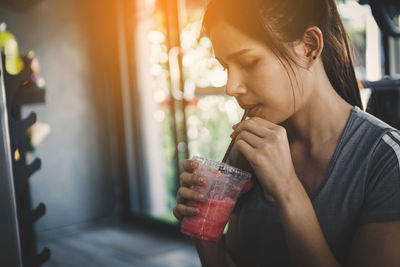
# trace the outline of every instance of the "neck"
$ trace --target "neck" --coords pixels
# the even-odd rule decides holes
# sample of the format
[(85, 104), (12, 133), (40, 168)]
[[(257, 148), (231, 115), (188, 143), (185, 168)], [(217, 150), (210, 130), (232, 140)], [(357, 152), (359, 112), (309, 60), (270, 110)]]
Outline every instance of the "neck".
[(310, 147), (318, 146), (338, 140), (346, 124), (348, 118), (352, 109), (352, 106), (342, 99), (335, 91), (326, 75), (322, 75), (322, 79), (317, 79), (312, 94), (309, 98), (307, 103), (301, 107), (288, 119), (280, 124), (286, 128), (288, 136), (289, 143), (294, 144), (301, 144)]

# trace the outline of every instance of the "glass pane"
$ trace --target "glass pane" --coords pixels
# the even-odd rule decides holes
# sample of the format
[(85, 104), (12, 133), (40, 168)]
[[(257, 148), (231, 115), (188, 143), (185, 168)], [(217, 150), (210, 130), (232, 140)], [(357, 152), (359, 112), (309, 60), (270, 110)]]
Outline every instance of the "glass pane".
[(199, 38), (201, 27), (201, 16), (204, 11), (204, 6), (202, 1), (186, 1), (186, 22), (181, 33), (181, 46), (184, 54), (182, 59), (184, 80), (185, 80), (184, 95), (188, 103), (185, 110), (187, 118), (187, 131), (190, 156), (199, 155), (215, 160), (222, 160), (225, 152), (231, 140), (229, 136), (232, 131), (231, 126), (239, 121), (241, 116), (242, 111), (235, 99), (224, 94), (224, 89), (227, 79), (227, 74), (217, 60), (214, 58), (211, 41), (206, 37)]
[(163, 11), (160, 7), (160, 1), (152, 0), (137, 1), (138, 19), (135, 35), (136, 44), (137, 80), (140, 96), (140, 109), (141, 123), (140, 127), (144, 161), (145, 176), (142, 180), (144, 185), (140, 190), (145, 190), (145, 198), (144, 209), (149, 216), (168, 222), (177, 222), (172, 213), (172, 209), (175, 205), (175, 196), (176, 166), (174, 161), (175, 149), (171, 108), (170, 79), (168, 68), (169, 61), (167, 47), (166, 29)]
[[(187, 121), (187, 126), (188, 144), (190, 156), (198, 155), (215, 160), (222, 160), (228, 146), (231, 140), (229, 136), (232, 131), (231, 126), (239, 121), (243, 113), (241, 109), (234, 98), (226, 95), (224, 91), (227, 80), (227, 73), (214, 57), (211, 41), (206, 37), (200, 38), (201, 20), (203, 14), (206, 1), (198, 0), (185, 0), (184, 25), (181, 34), (181, 46), (183, 54), (182, 60), (184, 80), (184, 96), (188, 103), (185, 109)], [(223, 232), (227, 233), (228, 223)]]
[(355, 49), (355, 66), (357, 77), (361, 80), (367, 80), (372, 81), (381, 79), (384, 67), (382, 57), (383, 59), (383, 49), (380, 30), (374, 19), (369, 5), (360, 5), (356, 0), (348, 0), (338, 4), (338, 8), (345, 27), (350, 37)]
[(234, 99), (221, 95), (215, 95), (211, 96), (202, 96), (196, 97), (196, 104), (187, 108), (188, 120), (188, 127), (189, 149), (191, 156), (196, 155), (200, 155), (215, 160), (222, 160), (225, 152), (231, 140), (229, 136), (233, 131), (231, 126), (239, 121), (242, 112)]

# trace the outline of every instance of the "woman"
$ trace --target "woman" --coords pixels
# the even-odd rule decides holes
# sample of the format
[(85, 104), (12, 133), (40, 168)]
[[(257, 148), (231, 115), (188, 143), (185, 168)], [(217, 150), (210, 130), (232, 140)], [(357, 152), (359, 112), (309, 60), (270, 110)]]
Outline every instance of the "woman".
[[(217, 244), (193, 238), (203, 266), (400, 266), (400, 133), (376, 118), (362, 111), (359, 88), (349, 50), (349, 41), (341, 20), (334, 0), (212, 0), (209, 4), (204, 18), (203, 25), (213, 44), (216, 57), (228, 71), (226, 94), (235, 97), (241, 107), (249, 110), (249, 119), (234, 126), (231, 137), (235, 139), (235, 150), (230, 156), (230, 163), (253, 172), (254, 186), (239, 199), (230, 218), (227, 237)], [(184, 204), (188, 200), (202, 201), (202, 196), (188, 188), (195, 184), (201, 185), (207, 182), (203, 179), (192, 174), (198, 163), (186, 159), (183, 163), (185, 171), (180, 177), (181, 186), (178, 191), (174, 214), (180, 220), (185, 216), (194, 216), (199, 211)]]

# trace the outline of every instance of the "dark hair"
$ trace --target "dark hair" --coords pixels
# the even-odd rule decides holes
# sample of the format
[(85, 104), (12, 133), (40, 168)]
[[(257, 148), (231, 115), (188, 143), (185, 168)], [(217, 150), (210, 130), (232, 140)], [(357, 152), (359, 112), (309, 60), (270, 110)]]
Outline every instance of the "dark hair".
[[(307, 28), (313, 26), (319, 27), (323, 33), (324, 47), (321, 55), (324, 68), (331, 83), (336, 92), (348, 103), (362, 108), (359, 83), (356, 77), (352, 57), (350, 51), (353, 47), (338, 12), (335, 0), (211, 0), (207, 6), (203, 21), (203, 33), (209, 35), (210, 28), (218, 22), (225, 21), (248, 36), (266, 44), (278, 58), (281, 62), (298, 64), (290, 55), (290, 51), (286, 45), (302, 39), (304, 33)], [(293, 73), (294, 71), (291, 64), (287, 64)]]

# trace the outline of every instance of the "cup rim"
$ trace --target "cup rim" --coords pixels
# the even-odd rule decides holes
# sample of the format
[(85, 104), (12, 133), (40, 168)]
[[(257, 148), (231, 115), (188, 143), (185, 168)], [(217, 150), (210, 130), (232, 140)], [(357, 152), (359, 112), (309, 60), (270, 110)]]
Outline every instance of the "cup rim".
[(192, 160), (199, 162), (199, 163), (212, 168), (222, 173), (233, 175), (232, 177), (234, 178), (241, 179), (251, 179), (251, 173), (250, 173), (246, 171), (230, 165), (226, 163), (217, 161), (199, 156), (196, 155), (192, 157)]

